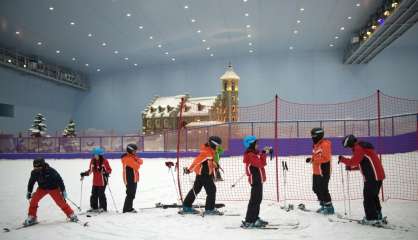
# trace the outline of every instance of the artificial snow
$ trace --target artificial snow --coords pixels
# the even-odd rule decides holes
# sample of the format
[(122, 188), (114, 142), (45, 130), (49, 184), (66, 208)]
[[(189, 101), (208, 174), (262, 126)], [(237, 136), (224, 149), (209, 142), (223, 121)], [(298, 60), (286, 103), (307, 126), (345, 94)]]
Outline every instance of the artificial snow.
[[(157, 202), (168, 203), (178, 202), (176, 192), (171, 175), (164, 163), (168, 159), (144, 159), (144, 163), (140, 170), (140, 179), (134, 205), (140, 211), (136, 214), (116, 214), (109, 189), (106, 190), (108, 208), (109, 212), (89, 218), (84, 215), (79, 216), (81, 221), (89, 221), (90, 227), (84, 227), (77, 224), (65, 222), (65, 216), (48, 195), (42, 199), (38, 211), (38, 219), (41, 223), (31, 227), (5, 233), (0, 233), (0, 239), (105, 239), (200, 239), (237, 239), (241, 240), (250, 239), (360, 239), (417, 239), (418, 229), (418, 202), (391, 200), (383, 203), (383, 214), (387, 216), (391, 224), (403, 226), (403, 229), (391, 230), (364, 226), (354, 223), (329, 222), (328, 217), (296, 210), (286, 212), (279, 208), (284, 202), (262, 201), (260, 217), (272, 223), (301, 223), (297, 229), (263, 230), (225, 229), (226, 226), (239, 226), (245, 216), (247, 201), (240, 201), (224, 202), (227, 207), (220, 209), (229, 213), (237, 213), (241, 216), (213, 216), (181, 215), (177, 214), (177, 209), (162, 209), (158, 208), (144, 209), (140, 208), (153, 207)], [(27, 184), (32, 166), (32, 160), (1, 160), (0, 165), (0, 204), (1, 208), (0, 223), (2, 227), (11, 227), (16, 226), (23, 222), (27, 214), (28, 202), (25, 197), (27, 189)], [(47, 159), (48, 163), (60, 173), (64, 180), (69, 198), (78, 204), (80, 200), (80, 172), (88, 169), (89, 159), (51, 160)], [(113, 170), (109, 186), (113, 194), (119, 213), (123, 205), (125, 194), (120, 160), (110, 160), (110, 164)], [(82, 206), (83, 212), (89, 208), (89, 200), (92, 180), (92, 176), (84, 178)], [(351, 201), (352, 217), (361, 218), (364, 214), (361, 200)], [(343, 201), (338, 201), (334, 204), (337, 213), (344, 213)], [(314, 210), (318, 207), (316, 202), (304, 202), (308, 208)], [(291, 201), (295, 206), (302, 201)], [(250, 187), (246, 184), (239, 187)], [(203, 200), (197, 200), (201, 205)], [(79, 212), (71, 205), (74, 211)]]

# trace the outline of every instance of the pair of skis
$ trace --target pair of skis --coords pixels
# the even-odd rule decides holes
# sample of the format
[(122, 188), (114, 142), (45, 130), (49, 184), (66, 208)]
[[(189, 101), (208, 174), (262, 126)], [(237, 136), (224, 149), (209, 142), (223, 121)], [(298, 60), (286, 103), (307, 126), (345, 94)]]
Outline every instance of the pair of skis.
[(260, 227), (251, 227), (233, 226), (228, 226), (224, 228), (226, 229), (237, 229), (256, 230), (291, 230), (299, 228), (300, 224), (301, 223), (298, 222), (294, 223), (274, 223), (268, 224), (264, 226)]
[[(37, 221), (29, 225), (23, 225), (23, 224), (18, 226), (12, 227), (5, 227), (3, 228), (3, 232), (8, 232), (16, 230), (18, 230), (31, 227), (36, 225), (45, 223), (47, 222), (41, 221)], [(85, 222), (78, 220), (80, 221), (75, 222), (69, 221), (64, 222), (67, 223), (76, 223), (84, 227), (88, 227), (89, 226), (89, 222)], [(65, 223), (62, 221), (61, 221), (50, 222), (52, 223), (55, 224), (61, 223)]]

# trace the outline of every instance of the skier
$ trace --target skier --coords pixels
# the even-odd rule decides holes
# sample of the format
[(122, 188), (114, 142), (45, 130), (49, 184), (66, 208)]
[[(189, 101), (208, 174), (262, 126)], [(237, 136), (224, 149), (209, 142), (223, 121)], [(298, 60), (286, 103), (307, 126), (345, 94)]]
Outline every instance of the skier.
[(93, 172), (93, 181), (91, 194), (90, 201), (90, 205), (91, 209), (86, 212), (94, 212), (107, 211), (107, 202), (105, 192), (106, 187), (108, 180), (109, 175), (112, 170), (107, 159), (106, 160), (103, 156), (105, 152), (103, 148), (98, 147), (92, 148), (93, 157), (90, 162), (89, 166), (89, 170), (80, 173), (81, 179), (82, 181), (85, 176), (89, 176)]
[(216, 149), (215, 154), (214, 160), (215, 160), (217, 166), (215, 170), (215, 181), (223, 181), (223, 179), (220, 170), (224, 171), (223, 170), (220, 166), (219, 161), (220, 161), (220, 157), (224, 152), (224, 150), (220, 144)]
[(184, 174), (190, 174), (193, 170), (196, 174), (196, 176), (194, 184), (192, 188), (188, 193), (183, 203), (183, 210), (178, 213), (195, 214), (199, 212), (195, 209), (191, 207), (197, 195), (201, 190), (204, 186), (207, 195), (206, 200), (205, 210), (204, 214), (215, 215), (222, 215), (222, 213), (215, 209), (216, 193), (216, 187), (214, 183), (214, 173), (217, 166), (216, 162), (214, 161), (215, 153), (216, 149), (222, 144), (221, 138), (217, 136), (210, 136), (207, 143), (206, 143), (201, 146), (200, 153), (193, 161), (189, 167), (184, 169)]
[(241, 227), (244, 228), (259, 228), (264, 227), (269, 223), (259, 218), (260, 206), (263, 196), (263, 184), (266, 180), (266, 175), (264, 167), (267, 165), (266, 162), (267, 155), (272, 151), (272, 147), (265, 147), (261, 153), (258, 149), (258, 141), (256, 137), (250, 135), (243, 138), (243, 143), (245, 150), (243, 162), (245, 165), (245, 172), (248, 177), (249, 184), (251, 185), (251, 194), (247, 210), (245, 221), (243, 221)]
[(324, 130), (321, 128), (313, 128), (311, 131), (311, 135), (313, 143), (312, 157), (307, 158), (306, 161), (308, 163), (312, 163), (313, 177), (313, 190), (317, 197), (320, 203), (320, 208), (315, 212), (320, 213), (327, 215), (330, 214), (334, 214), (334, 209), (328, 187), (329, 182), (331, 173), (331, 160), (332, 156), (331, 149), (331, 142), (327, 139), (324, 138)]
[(364, 199), (363, 203), (365, 215), (361, 222), (363, 224), (373, 225), (382, 223), (383, 218), (381, 210), (382, 209), (379, 198), (379, 193), (382, 183), (385, 178), (385, 173), (381, 162), (372, 144), (368, 142), (358, 141), (354, 135), (347, 135), (342, 142), (344, 148), (351, 148), (353, 152), (353, 155), (350, 159), (340, 155), (338, 163), (343, 162), (348, 168), (348, 170), (359, 168), (363, 176), (364, 182), (363, 195)]
[[(27, 189), (27, 193), (26, 197), (28, 200), (31, 199), (27, 218), (22, 225), (29, 226), (37, 223), (37, 215), (38, 203), (45, 195), (49, 194), (55, 202), (72, 222), (77, 222), (78, 219), (74, 212), (71, 208), (66, 202), (67, 195), (64, 183), (61, 177), (57, 171), (53, 168), (48, 165), (43, 158), (36, 158), (33, 162), (33, 169), (28, 184)], [(33, 188), (36, 181), (38, 185), (38, 187), (34, 194), (32, 194)]]
[(137, 183), (139, 180), (139, 167), (143, 164), (143, 160), (137, 156), (136, 157), (137, 145), (135, 144), (127, 144), (127, 153), (123, 154), (121, 159), (123, 167), (123, 176), (124, 182), (126, 186), (126, 196), (123, 208), (123, 213), (131, 212), (132, 213), (138, 213), (133, 207), (133, 201), (136, 195)]

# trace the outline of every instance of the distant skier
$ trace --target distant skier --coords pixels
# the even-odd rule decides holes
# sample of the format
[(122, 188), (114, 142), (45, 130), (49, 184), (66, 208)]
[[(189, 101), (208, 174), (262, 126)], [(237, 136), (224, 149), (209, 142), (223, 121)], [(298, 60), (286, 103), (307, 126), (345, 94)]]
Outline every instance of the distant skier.
[(331, 173), (331, 161), (332, 157), (331, 146), (331, 142), (327, 139), (324, 138), (324, 130), (321, 128), (313, 128), (311, 131), (311, 135), (313, 143), (312, 157), (306, 159), (306, 163), (312, 163), (313, 177), (313, 190), (317, 197), (320, 203), (320, 208), (316, 211), (326, 215), (330, 214), (334, 214), (334, 209), (328, 187), (329, 182)]
[(381, 210), (382, 209), (379, 198), (379, 193), (382, 183), (385, 178), (385, 173), (381, 162), (372, 144), (364, 141), (358, 141), (354, 135), (349, 135), (344, 138), (342, 143), (345, 148), (351, 148), (353, 152), (351, 159), (343, 156), (339, 156), (339, 163), (341, 162), (347, 165), (348, 169), (360, 169), (362, 175), (364, 180), (363, 196), (364, 198), (363, 204), (365, 213), (365, 216), (361, 222), (363, 224), (373, 225), (382, 223), (383, 218)]
[[(64, 183), (61, 177), (57, 171), (53, 168), (48, 165), (43, 158), (36, 158), (33, 162), (33, 169), (28, 184), (26, 197), (28, 200), (31, 199), (27, 218), (22, 225), (29, 226), (37, 223), (37, 215), (38, 203), (45, 195), (49, 194), (55, 202), (73, 223), (78, 221), (78, 219), (71, 208), (66, 202), (67, 195)], [(32, 194), (33, 188), (36, 181), (38, 185), (38, 187), (34, 194)]]
[(80, 173), (81, 179), (82, 181), (85, 176), (89, 176), (93, 172), (93, 181), (91, 194), (90, 201), (90, 205), (91, 209), (86, 212), (94, 212), (107, 211), (107, 202), (105, 192), (106, 186), (108, 182), (108, 177), (112, 170), (107, 159), (106, 160), (103, 156), (105, 152), (103, 148), (95, 147), (92, 151), (93, 157), (90, 162), (89, 166), (89, 170)]
[(220, 165), (220, 157), (224, 152), (224, 150), (220, 144), (216, 149), (215, 154), (214, 161), (215, 161), (217, 166), (215, 170), (215, 181), (223, 181), (223, 180), (221, 173), (221, 169), (223, 172), (223, 170)]
[(266, 175), (264, 167), (267, 165), (266, 160), (268, 154), (272, 151), (272, 147), (265, 147), (263, 151), (260, 152), (258, 149), (258, 139), (254, 136), (247, 136), (243, 138), (243, 143), (245, 150), (243, 162), (245, 165), (245, 173), (248, 177), (249, 184), (251, 185), (251, 194), (249, 202), (245, 219), (242, 223), (241, 228), (259, 228), (264, 227), (269, 223), (263, 220), (259, 217), (260, 207), (262, 201), (263, 195), (263, 184), (266, 180)]
[(139, 167), (143, 164), (143, 160), (136, 155), (136, 153), (138, 148), (136, 144), (127, 144), (127, 153), (122, 155), (123, 175), (124, 182), (126, 186), (126, 196), (123, 208), (123, 213), (131, 212), (132, 214), (137, 212), (133, 207), (133, 201), (135, 197), (137, 188), (137, 183), (139, 180)]
[(192, 188), (188, 193), (183, 203), (183, 210), (178, 213), (193, 214), (198, 213), (198, 211), (192, 207), (193, 202), (195, 201), (196, 195), (200, 193), (202, 187), (204, 187), (207, 195), (206, 199), (205, 212), (203, 213), (210, 215), (221, 215), (222, 213), (215, 209), (216, 193), (216, 187), (214, 183), (214, 175), (217, 165), (214, 159), (216, 150), (222, 143), (221, 137), (216, 136), (212, 136), (208, 138), (208, 142), (202, 145), (200, 149), (200, 154), (194, 159), (192, 163), (189, 167), (184, 169), (185, 174), (191, 173), (192, 171), (196, 173), (196, 176), (194, 184)]

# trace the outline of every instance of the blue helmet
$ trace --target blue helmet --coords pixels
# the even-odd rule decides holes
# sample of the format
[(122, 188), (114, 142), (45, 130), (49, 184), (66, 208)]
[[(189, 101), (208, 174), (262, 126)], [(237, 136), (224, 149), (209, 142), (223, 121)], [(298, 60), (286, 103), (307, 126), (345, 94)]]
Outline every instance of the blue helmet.
[(94, 147), (91, 152), (93, 155), (102, 155), (106, 152), (105, 151), (103, 148), (99, 147)]
[(250, 135), (246, 136), (243, 139), (243, 144), (246, 150), (247, 149), (248, 149), (250, 145), (256, 141), (258, 139), (254, 136)]

